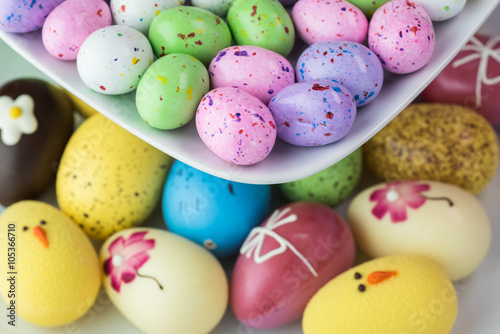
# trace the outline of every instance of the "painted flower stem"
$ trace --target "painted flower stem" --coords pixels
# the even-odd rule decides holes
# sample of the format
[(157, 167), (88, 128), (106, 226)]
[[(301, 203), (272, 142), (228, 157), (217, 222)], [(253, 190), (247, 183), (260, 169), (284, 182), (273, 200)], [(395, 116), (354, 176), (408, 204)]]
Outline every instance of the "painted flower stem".
[(445, 197), (434, 197), (426, 196), (422, 194), (419, 194), (423, 197), (428, 200), (444, 200), (448, 202), (450, 207), (454, 206), (454, 204), (449, 198)]
[(161, 291), (162, 289), (163, 291), (163, 286), (161, 285), (157, 279), (151, 276), (140, 274), (137, 267), (134, 267), (137, 277), (138, 276), (142, 278), (148, 278), (154, 280), (158, 285)]

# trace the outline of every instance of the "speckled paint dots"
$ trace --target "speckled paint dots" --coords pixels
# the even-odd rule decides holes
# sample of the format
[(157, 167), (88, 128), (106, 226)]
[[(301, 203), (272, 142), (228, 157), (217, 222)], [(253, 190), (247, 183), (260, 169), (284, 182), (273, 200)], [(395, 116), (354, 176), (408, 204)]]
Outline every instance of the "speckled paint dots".
[(339, 140), (345, 136), (351, 128), (356, 116), (356, 105), (352, 93), (346, 88), (340, 84), (327, 79), (321, 79), (302, 82), (288, 86), (275, 96), (269, 104), (269, 108), (275, 120), (279, 137), (286, 142), (299, 146), (319, 146), (329, 144)]
[(328, 1), (306, 0), (300, 0), (293, 6), (292, 15), (292, 19), (298, 34), (302, 40), (308, 44), (311, 44), (322, 41), (350, 41), (362, 43), (367, 39), (368, 20), (362, 11), (348, 1), (338, 0)]
[(261, 161), (271, 152), (276, 140), (276, 126), (272, 115), (266, 105), (257, 98), (241, 90), (229, 86), (212, 90), (203, 98), (196, 113), (196, 127), (201, 138), (208, 148), (223, 160), (240, 165), (250, 165)]
[(235, 46), (221, 50), (211, 62), (209, 68), (209, 74), (212, 88), (227, 87), (235, 87), (247, 92), (258, 98), (267, 105), (271, 99), (280, 91), (287, 86), (295, 82), (293, 67), (287, 59), (275, 52), (262, 48), (254, 46)]
[(6, 0), (1, 2), (0, 9), (0, 29), (8, 32), (17, 33), (24, 33), (36, 30), (42, 27), (47, 17), (51, 11), (65, 0), (34, 0), (28, 1)]
[(353, 42), (327, 41), (329, 42), (318, 42), (308, 47), (300, 56), (297, 62), (296, 74), (298, 82), (316, 79), (329, 79), (334, 80), (347, 88), (354, 96), (357, 106), (363, 106), (368, 104), (377, 97), (382, 87), (384, 74), (382, 66), (378, 58), (374, 52), (361, 44)]
[(368, 34), (368, 47), (375, 52), (381, 61), (384, 69), (390, 72), (401, 74), (410, 73), (418, 70), (427, 64), (431, 58), (434, 49), (435, 39), (434, 29), (428, 13), (423, 6), (418, 3), (406, 0), (392, 0), (379, 8), (374, 14), (370, 22)]
[(123, 94), (135, 90), (143, 74), (152, 63), (154, 59), (152, 48), (147, 38), (140, 32), (130, 27), (114, 25), (96, 31), (87, 38), (82, 45), (77, 57), (77, 67), (80, 77), (87, 86), (95, 91), (105, 94)]

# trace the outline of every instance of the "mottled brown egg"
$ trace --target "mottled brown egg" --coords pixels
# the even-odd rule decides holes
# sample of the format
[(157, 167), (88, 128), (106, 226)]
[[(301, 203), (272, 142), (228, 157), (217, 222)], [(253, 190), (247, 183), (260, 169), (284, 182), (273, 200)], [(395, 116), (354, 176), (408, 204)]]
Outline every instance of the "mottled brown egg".
[(388, 181), (408, 179), (434, 180), (457, 185), (476, 195), (484, 189), (494, 176), (499, 162), (499, 148), (498, 139), (493, 128), (483, 117), (472, 110), (463, 106), (447, 104), (422, 104), (412, 104), (404, 110), (391, 122), (363, 146), (364, 158), (368, 167), (380, 177)]

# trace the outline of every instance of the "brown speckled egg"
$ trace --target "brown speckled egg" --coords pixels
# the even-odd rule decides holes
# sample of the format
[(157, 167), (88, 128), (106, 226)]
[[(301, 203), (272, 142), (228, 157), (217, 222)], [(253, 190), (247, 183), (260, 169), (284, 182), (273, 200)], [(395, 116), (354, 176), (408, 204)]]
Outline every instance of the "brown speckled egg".
[(172, 161), (170, 157), (123, 129), (100, 114), (95, 114), (84, 121), (71, 137), (63, 154), (56, 178), (56, 194), (58, 203), (62, 211), (74, 221), (91, 237), (97, 239), (105, 239), (114, 232), (143, 223), (152, 212), (158, 203), (168, 170)]
[(499, 148), (498, 139), (494, 130), (488, 122), (480, 115), (468, 108), (459, 105), (441, 104), (412, 104), (404, 110), (391, 122), (363, 146), (364, 158), (368, 167), (380, 177), (388, 181), (411, 179), (434, 180), (454, 184), (463, 188), (474, 194), (478, 193), (486, 187), (495, 174), (499, 161)]

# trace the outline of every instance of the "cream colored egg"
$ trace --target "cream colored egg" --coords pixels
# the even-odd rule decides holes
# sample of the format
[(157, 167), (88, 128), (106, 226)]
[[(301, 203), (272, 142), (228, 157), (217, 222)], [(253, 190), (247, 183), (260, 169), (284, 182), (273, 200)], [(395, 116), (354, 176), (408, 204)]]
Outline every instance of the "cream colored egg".
[(209, 333), (221, 320), (228, 304), (228, 283), (224, 270), (216, 258), (202, 247), (182, 237), (163, 230), (151, 228), (134, 228), (121, 231), (110, 237), (103, 245), (100, 252), (100, 259), (104, 269), (103, 278), (103, 285), (114, 305), (140, 330), (148, 334), (177, 334), (181, 333), (198, 334)]
[[(34, 201), (22, 201), (9, 206), (0, 217), (0, 249), (6, 258), (0, 267), (0, 288), (2, 295), (8, 306), (14, 305), (15, 313), (27, 321), (40, 326), (61, 326), (72, 322), (83, 316), (96, 300), (101, 281), (100, 268), (97, 254), (88, 238), (70, 219), (57, 209), (45, 203)], [(7, 254), (10, 254), (8, 263)]]
[(471, 274), (481, 263), (488, 252), (491, 236), (490, 222), (486, 212), (479, 200), (468, 192), (454, 185), (432, 181), (398, 181), (379, 184), (364, 190), (354, 198), (348, 209), (347, 218), (359, 247), (371, 257), (379, 257), (398, 254), (417, 254), (429, 257), (441, 264), (451, 279), (458, 280)]
[(152, 212), (158, 203), (167, 173), (172, 161), (170, 157), (117, 125), (99, 113), (88, 118), (75, 132), (65, 148), (57, 174), (56, 185), (57, 200), (61, 210), (79, 225), (91, 238), (104, 239), (116, 231), (143, 223)]

